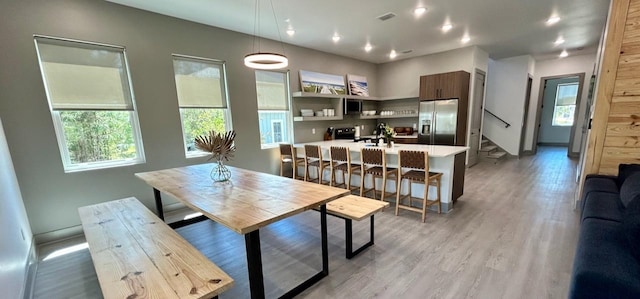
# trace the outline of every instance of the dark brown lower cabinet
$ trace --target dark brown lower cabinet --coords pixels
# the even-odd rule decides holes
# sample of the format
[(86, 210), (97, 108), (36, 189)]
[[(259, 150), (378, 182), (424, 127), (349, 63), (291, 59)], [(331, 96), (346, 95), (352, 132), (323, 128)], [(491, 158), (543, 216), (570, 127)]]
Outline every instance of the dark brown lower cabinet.
[(458, 198), (463, 195), (464, 187), (464, 180), (466, 168), (466, 152), (455, 155), (454, 162), (453, 182), (452, 191), (452, 200), (455, 205)]

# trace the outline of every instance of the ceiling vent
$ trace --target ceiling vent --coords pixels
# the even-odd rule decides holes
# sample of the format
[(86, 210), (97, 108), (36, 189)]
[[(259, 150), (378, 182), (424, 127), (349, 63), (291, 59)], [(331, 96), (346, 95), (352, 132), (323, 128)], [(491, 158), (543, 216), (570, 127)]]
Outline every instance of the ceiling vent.
[(377, 17), (377, 19), (382, 20), (380, 21), (385, 21), (390, 19), (396, 16), (397, 15), (391, 12), (387, 12), (389, 13), (386, 13), (382, 15)]
[(414, 51), (410, 49), (409, 50), (405, 50), (400, 52), (402, 54), (408, 54)]

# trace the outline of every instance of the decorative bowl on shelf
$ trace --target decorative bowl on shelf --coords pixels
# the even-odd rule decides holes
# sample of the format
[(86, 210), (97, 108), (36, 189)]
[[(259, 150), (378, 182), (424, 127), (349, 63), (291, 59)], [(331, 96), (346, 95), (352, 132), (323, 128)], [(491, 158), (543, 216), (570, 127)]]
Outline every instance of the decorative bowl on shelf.
[(362, 113), (363, 116), (372, 116), (376, 114), (376, 110), (363, 110)]
[(301, 116), (305, 117), (314, 116), (314, 111), (311, 109), (302, 109), (300, 110), (301, 112)]

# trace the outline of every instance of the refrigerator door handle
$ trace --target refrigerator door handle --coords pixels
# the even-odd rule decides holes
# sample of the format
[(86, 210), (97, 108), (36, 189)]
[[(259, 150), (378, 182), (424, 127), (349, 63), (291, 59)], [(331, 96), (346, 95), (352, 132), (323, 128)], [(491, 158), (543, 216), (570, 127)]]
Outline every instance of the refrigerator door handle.
[(431, 145), (435, 145), (435, 140), (437, 124), (436, 119), (437, 121), (437, 111), (435, 106), (434, 104), (434, 109), (432, 121), (431, 134)]

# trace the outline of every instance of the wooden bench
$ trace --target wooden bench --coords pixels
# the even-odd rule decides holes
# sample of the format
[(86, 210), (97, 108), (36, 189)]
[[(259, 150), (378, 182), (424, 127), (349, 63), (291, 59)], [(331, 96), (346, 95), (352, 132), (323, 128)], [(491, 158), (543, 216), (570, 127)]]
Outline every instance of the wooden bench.
[(231, 278), (149, 210), (134, 197), (78, 208), (84, 232), (104, 298), (217, 298), (218, 294), (231, 288), (235, 282)]
[[(332, 201), (326, 204), (327, 209), (327, 213), (345, 220), (346, 256), (347, 260), (352, 258), (367, 248), (374, 244), (374, 214), (389, 206), (388, 202), (352, 195), (349, 195)], [(370, 217), (370, 241), (354, 251), (353, 252), (352, 235), (352, 220), (360, 221), (368, 217)]]

